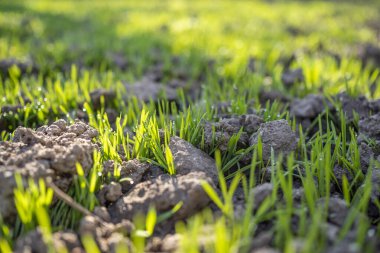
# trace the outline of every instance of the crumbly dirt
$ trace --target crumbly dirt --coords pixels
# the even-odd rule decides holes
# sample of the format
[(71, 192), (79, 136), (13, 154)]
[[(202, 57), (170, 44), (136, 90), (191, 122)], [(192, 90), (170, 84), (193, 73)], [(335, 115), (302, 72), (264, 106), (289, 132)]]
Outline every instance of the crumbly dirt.
[(102, 104), (102, 98), (104, 101), (104, 105), (105, 107), (109, 107), (112, 106), (113, 101), (116, 99), (116, 92), (113, 90), (100, 89), (96, 89), (90, 92), (90, 97), (92, 105), (95, 110), (100, 109)]
[(121, 198), (113, 205), (109, 209), (112, 217), (115, 222), (118, 222), (122, 219), (132, 219), (138, 212), (146, 213), (151, 205), (155, 206), (157, 211), (160, 213), (171, 210), (176, 204), (182, 201), (183, 203), (181, 208), (173, 217), (174, 220), (182, 219), (190, 216), (207, 205), (209, 202), (209, 197), (204, 191), (201, 185), (202, 180), (208, 181), (213, 186), (212, 180), (203, 172), (193, 172), (188, 174), (175, 176), (166, 175), (162, 175), (155, 179), (143, 182), (137, 185), (126, 195)]
[(318, 115), (324, 111), (324, 107), (325, 101), (324, 96), (311, 94), (302, 99), (295, 99), (290, 106), (290, 114), (295, 117), (301, 119), (313, 119), (318, 116)]
[(370, 104), (368, 100), (363, 96), (360, 96), (356, 98), (354, 98), (350, 96), (346, 93), (342, 93), (337, 96), (337, 100), (342, 104), (342, 109), (345, 114), (348, 123), (351, 123), (354, 119), (354, 115), (357, 114), (360, 120), (370, 115)]
[(289, 88), (296, 84), (304, 81), (304, 77), (302, 68), (296, 68), (298, 69), (291, 70), (287, 70), (282, 74), (281, 79), (285, 87)]
[(92, 155), (97, 146), (90, 141), (98, 135), (97, 131), (84, 123), (78, 121), (69, 126), (64, 120), (59, 120), (48, 126), (43, 126), (36, 130), (20, 127), (16, 129), (12, 142), (0, 142), (0, 184), (4, 187), (0, 194), (0, 214), (7, 220), (13, 220), (15, 217), (15, 209), (13, 205), (13, 189), (15, 185), (14, 177), (15, 173), (19, 173), (25, 178), (30, 177), (35, 179), (51, 177), (56, 185), (65, 191), (69, 188), (72, 178), (76, 173), (76, 163), (80, 163), (86, 173), (92, 166), (93, 159)]
[(250, 145), (257, 145), (260, 136), (263, 145), (262, 148), (262, 159), (267, 162), (271, 156), (271, 150), (273, 149), (275, 155), (279, 155), (281, 152), (284, 156), (295, 150), (297, 143), (296, 135), (291, 129), (287, 121), (285, 120), (276, 120), (261, 124), (257, 132), (252, 135), (250, 139)]
[(218, 147), (222, 151), (226, 151), (228, 147), (228, 144), (232, 136), (238, 134), (241, 129), (242, 131), (240, 137), (238, 141), (238, 148), (247, 148), (249, 145), (249, 136), (255, 132), (259, 129), (261, 123), (263, 123), (263, 119), (255, 114), (247, 114), (244, 115), (221, 119), (219, 122), (211, 123), (206, 121), (205, 128), (205, 147), (207, 148)]
[(140, 101), (144, 102), (155, 101), (157, 102), (159, 98), (165, 98), (169, 101), (175, 101), (177, 98), (177, 94), (176, 90), (153, 79), (148, 76), (144, 76), (141, 80), (133, 84), (125, 83), (126, 92), (123, 98), (128, 99), (135, 95), (139, 102)]
[[(202, 182), (206, 181), (220, 194), (218, 187), (218, 177), (214, 159), (204, 152), (178, 137), (172, 137), (169, 144), (174, 160), (177, 175), (171, 176), (155, 165), (135, 159), (127, 161), (104, 161), (102, 174), (109, 175), (109, 179), (96, 194), (100, 204), (93, 212), (96, 216), (86, 216), (81, 220), (77, 234), (71, 231), (60, 231), (53, 234), (55, 250), (65, 246), (71, 251), (82, 252), (83, 248), (79, 241), (84, 235), (91, 234), (102, 252), (114, 252), (116, 244), (123, 242), (132, 250), (132, 245), (128, 238), (135, 228), (131, 220), (139, 213), (146, 214), (152, 205), (160, 215), (182, 202), (182, 207), (169, 220), (157, 225), (155, 235), (148, 240), (146, 252), (176, 252), (180, 238), (174, 231), (174, 225), (176, 221), (188, 218), (206, 207), (210, 207), (216, 218), (220, 213), (202, 188)], [(21, 127), (16, 130), (12, 142), (0, 142), (0, 183), (6, 186), (0, 194), (0, 202), (6, 204), (0, 206), (1, 215), (11, 220), (15, 218), (15, 209), (12, 202), (14, 183), (11, 179), (17, 170), (23, 177), (42, 178), (51, 177), (56, 185), (66, 192), (76, 171), (74, 163), (79, 162), (86, 172), (92, 167), (92, 153), (98, 147), (91, 140), (98, 135), (95, 130), (82, 122), (77, 121), (72, 125), (68, 125), (62, 119), (50, 125), (33, 130)], [(259, 135), (263, 145), (262, 159), (267, 163), (270, 159), (272, 149), (277, 157), (280, 154), (286, 155), (295, 150), (297, 143), (297, 136), (286, 120), (277, 120), (266, 122), (256, 112), (239, 116), (231, 115), (221, 118), (216, 122), (205, 122), (204, 140), (206, 148), (217, 147), (223, 151), (227, 150), (228, 141), (235, 134), (242, 133), (238, 143), (238, 148), (247, 148), (258, 143)], [(364, 175), (368, 172), (370, 159), (380, 160), (379, 146), (380, 142), (380, 109), (378, 101), (369, 101), (363, 97), (353, 98), (343, 93), (333, 98), (340, 102), (350, 124), (359, 119), (358, 129), (360, 150), (361, 168)], [(341, 164), (334, 164), (330, 188), (331, 194), (326, 211), (327, 221), (320, 226), (326, 231), (328, 252), (357, 252), (354, 243), (358, 227), (356, 222), (341, 243), (336, 244), (339, 233), (349, 213), (349, 209), (340, 191), (344, 175), (351, 183), (356, 176), (350, 170), (343, 168)], [(335, 109), (327, 99), (319, 95), (309, 95), (301, 99), (295, 99), (290, 104), (290, 116), (294, 117), (297, 123), (305, 126), (313, 121), (327, 109), (334, 113)], [(271, 182), (271, 176), (276, 173), (276, 167), (267, 166), (256, 173), (257, 186), (251, 190), (254, 195), (253, 212), (257, 211), (261, 204), (272, 195), (275, 188)], [(266, 221), (259, 224), (250, 246), (251, 252), (275, 252), (273, 238), (273, 222)], [(15, 246), (16, 253), (29, 249), (33, 252), (47, 252), (47, 247), (43, 242), (40, 230), (36, 229), (18, 239)], [(380, 197), (380, 169), (373, 169), (371, 176), (373, 185), (367, 216), (376, 221), (380, 215), (375, 203)], [(304, 176), (305, 170), (301, 167), (294, 172), (292, 194), (294, 206), (298, 206), (305, 197), (305, 191), (299, 173)], [(99, 106), (103, 96), (107, 107), (111, 106), (116, 95), (110, 90), (96, 90), (91, 93), (91, 100), (94, 107)], [(235, 217), (241, 217), (246, 209), (244, 190), (240, 185), (233, 196)], [(299, 216), (294, 215), (290, 225), (292, 231), (296, 232), (300, 222)], [(262, 93), (262, 98), (285, 99), (278, 94)], [(151, 100), (158, 99), (165, 90), (145, 96)], [(315, 204), (319, 209), (325, 207), (326, 199), (321, 197)], [(113, 176), (114, 169), (119, 170), (122, 180), (118, 183)], [(285, 197), (280, 189), (276, 193), (280, 202), (286, 203)], [(301, 239), (296, 239), (295, 244), (300, 250), (304, 243)], [(151, 85), (160, 85), (157, 80), (150, 79)], [(376, 240), (368, 236), (367, 241), (376, 244)], [(133, 132), (126, 128), (124, 132), (133, 136)], [(319, 183), (313, 178), (317, 188)]]
[[(214, 187), (217, 180), (217, 173), (214, 160), (205, 153), (187, 142), (177, 137), (172, 137), (169, 146), (172, 152), (175, 166), (177, 172), (175, 176), (171, 176), (167, 174), (162, 174), (155, 178), (144, 181), (135, 185), (130, 191), (120, 198), (113, 204), (109, 206), (109, 211), (113, 220), (117, 222), (123, 219), (131, 219), (139, 212), (146, 213), (151, 205), (155, 206), (158, 213), (168, 211), (181, 201), (183, 204), (180, 210), (173, 215), (173, 220), (183, 219), (190, 216), (207, 205), (210, 200), (201, 185), (202, 180), (206, 181)], [(135, 165), (142, 166), (135, 162)]]
[(37, 74), (38, 72), (39, 71), (37, 66), (31, 62), (22, 62), (12, 58), (7, 58), (9, 59), (4, 59), (0, 61), (0, 75), (3, 77), (7, 77), (9, 74), (9, 69), (10, 69), (14, 66), (16, 66), (20, 72), (19, 74), (21, 75), (29, 73), (30, 74)]

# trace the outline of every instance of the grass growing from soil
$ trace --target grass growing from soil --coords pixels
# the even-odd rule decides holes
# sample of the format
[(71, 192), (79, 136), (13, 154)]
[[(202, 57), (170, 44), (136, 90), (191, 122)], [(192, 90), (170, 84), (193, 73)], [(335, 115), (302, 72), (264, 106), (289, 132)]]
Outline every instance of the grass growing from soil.
[[(363, 95), (370, 99), (380, 99), (380, 68), (373, 62), (364, 65), (358, 54), (364, 43), (379, 45), (380, 28), (369, 25), (380, 23), (379, 4), (374, 1), (362, 5), (352, 2), (218, 1), (158, 1), (113, 1), (89, 3), (85, 1), (48, 2), (44, 1), (1, 1), (0, 6), (0, 60), (12, 58), (38, 66), (38, 72), (34, 74), (31, 67), (24, 72), (14, 64), (6, 73), (0, 73), (0, 106), (19, 105), (16, 111), (0, 112), (0, 121), (5, 122), (0, 137), (3, 141), (11, 140), (13, 131), (19, 126), (35, 128), (61, 118), (72, 122), (81, 115), (98, 131), (101, 150), (94, 153), (94, 166), (86, 176), (78, 163), (74, 182), (68, 193), (76, 202), (90, 211), (99, 204), (95, 194), (106, 182), (128, 180), (121, 177), (117, 164), (135, 158), (156, 165), (172, 176), (177, 173), (169, 145), (171, 136), (179, 136), (215, 158), (219, 179), (218, 192), (204, 180), (202, 186), (221, 213), (218, 217), (208, 208), (175, 225), (175, 232), (180, 235), (179, 252), (248, 252), (262, 224), (273, 224), (267, 232), (273, 237), (273, 246), (283, 252), (326, 252), (327, 245), (326, 224), (332, 185), (338, 185), (336, 192), (342, 195), (350, 211), (338, 232), (336, 245), (343, 241), (354, 226), (356, 232), (354, 239), (360, 252), (376, 252), (376, 246), (366, 242), (366, 237), (371, 233), (380, 238), (379, 218), (374, 220), (366, 216), (373, 186), (371, 172), (380, 166), (374, 159), (366, 174), (362, 172), (357, 132), (359, 120), (356, 116), (350, 123), (339, 102), (333, 101), (333, 109), (327, 109), (312, 122), (310, 128), (304, 128), (289, 114), (289, 104), (280, 101), (260, 103), (260, 95), (263, 90), (277, 91), (290, 98), (301, 98), (316, 92), (330, 98), (344, 91), (354, 98)], [(83, 214), (61, 201), (52, 205), (52, 191), (42, 182), (28, 182), (26, 189), (19, 177), (15, 196), (18, 218), (15, 225), (10, 225), (0, 217), (0, 252), (11, 252), (17, 238), (38, 227), (42, 228), (45, 243), (51, 244), (53, 232), (66, 229), (76, 229)], [(270, 161), (263, 161), (262, 142), (242, 150), (237, 144), (242, 131), (232, 136), (225, 152), (220, 152), (217, 141), (210, 147), (205, 145), (204, 121), (214, 121), (220, 115), (244, 115), (254, 110), (266, 122), (285, 118), (297, 135), (297, 149), (286, 156), (277, 156), (273, 151)], [(185, 76), (183, 88), (177, 90), (179, 100), (170, 102), (163, 93), (159, 101), (140, 101), (136, 96), (122, 97), (126, 92), (124, 84), (139, 80), (158, 63), (163, 84), (168, 84), (171, 79)], [(149, 212), (134, 219), (135, 229), (130, 236), (134, 252), (143, 252), (157, 225), (168, 219), (182, 206), (180, 202), (170, 211), (161, 215), (152, 207)], [(264, 169), (271, 165), (270, 183), (274, 186), (272, 192), (258, 207), (254, 205), (256, 197), (253, 188), (263, 183)], [(101, 97), (101, 106), (95, 107), (89, 93), (97, 88), (112, 89), (117, 94), (110, 107)], [(291, 87), (284, 86), (281, 76), (287, 67), (291, 69), (303, 68), (304, 80)], [(233, 198), (238, 186), (242, 189), (246, 209), (236, 216)], [(296, 174), (304, 190), (304, 196), (298, 205), (294, 203), (293, 194)], [(87, 252), (101, 252), (91, 237), (82, 237), (82, 244)], [(108, 160), (116, 162), (113, 174), (102, 175), (102, 163)], [(339, 182), (333, 170), (337, 164), (350, 175), (350, 181), (345, 174)], [(116, 252), (125, 252), (132, 249), (121, 244), (116, 247)], [(106, 108), (112, 108), (118, 113), (113, 120)], [(242, 162), (247, 155), (252, 159), (248, 165)], [(287, 62), (293, 54), (295, 58), (286, 66)], [(227, 103), (227, 107), (217, 107), (221, 103)], [(131, 129), (133, 133), (124, 133), (126, 128)], [(254, 68), (247, 63), (254, 60)], [(367, 140), (369, 145), (375, 145), (372, 140)], [(326, 201), (318, 205), (321, 197)], [(191, 93), (198, 87), (199, 93)], [(295, 218), (298, 226), (293, 228)]]

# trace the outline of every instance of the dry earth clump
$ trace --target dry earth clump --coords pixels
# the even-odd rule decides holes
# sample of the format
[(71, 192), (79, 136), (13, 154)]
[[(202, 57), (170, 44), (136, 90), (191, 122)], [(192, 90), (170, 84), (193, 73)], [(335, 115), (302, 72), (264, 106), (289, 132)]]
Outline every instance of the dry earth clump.
[(92, 167), (93, 159), (93, 153), (97, 146), (90, 141), (98, 135), (97, 131), (83, 122), (77, 121), (73, 124), (69, 125), (63, 120), (59, 120), (48, 126), (43, 126), (36, 130), (20, 127), (16, 129), (12, 142), (0, 142), (0, 183), (3, 189), (0, 193), (0, 214), (7, 220), (13, 220), (15, 217), (15, 211), (13, 200), (13, 190), (16, 186), (14, 177), (17, 172), (25, 179), (30, 177), (34, 179), (50, 177), (56, 185), (65, 191), (67, 191), (76, 172), (76, 163), (80, 163), (85, 173)]

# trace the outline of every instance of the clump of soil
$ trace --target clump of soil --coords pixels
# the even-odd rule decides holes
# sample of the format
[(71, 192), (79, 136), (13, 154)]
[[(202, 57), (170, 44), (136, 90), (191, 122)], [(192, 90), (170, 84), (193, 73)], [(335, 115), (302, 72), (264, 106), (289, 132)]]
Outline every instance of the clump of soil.
[(360, 50), (359, 57), (361, 58), (364, 65), (371, 64), (378, 67), (379, 65), (380, 67), (380, 48), (374, 45), (370, 44), (365, 44)]
[(94, 109), (96, 110), (101, 108), (101, 104), (102, 98), (103, 96), (104, 102), (104, 106), (107, 107), (112, 106), (112, 102), (116, 99), (116, 93), (114, 90), (98, 89), (97, 89), (90, 92), (90, 98)]
[(324, 109), (324, 105), (325, 101), (322, 95), (317, 95), (311, 94), (302, 99), (295, 99), (292, 103), (290, 107), (290, 114), (298, 118), (305, 119), (312, 119), (318, 116), (318, 114), (322, 113)]
[(291, 87), (295, 84), (301, 82), (305, 81), (304, 80), (303, 70), (300, 68), (296, 68), (298, 69), (291, 70), (287, 70), (282, 74), (281, 79), (285, 87)]
[[(24, 236), (18, 239), (15, 244), (14, 248), (14, 252), (35, 252), (42, 253), (49, 252), (49, 249), (45, 242), (43, 238), (43, 234), (41, 229), (37, 228), (36, 230), (31, 231)], [(74, 232), (70, 231), (61, 231), (59, 232), (55, 232), (52, 236), (52, 241), (53, 247), (56, 251), (66, 249), (70, 252), (81, 252), (81, 243), (78, 236)]]
[(205, 125), (205, 145), (207, 148), (218, 147), (222, 151), (226, 151), (230, 140), (232, 136), (238, 134), (241, 129), (242, 131), (238, 143), (238, 148), (244, 148), (248, 147), (249, 143), (249, 137), (252, 133), (256, 132), (259, 128), (261, 123), (263, 123), (263, 119), (255, 114), (248, 114), (246, 115), (236, 116), (234, 117), (221, 119), (219, 122), (211, 123), (207, 122)]
[(281, 152), (284, 156), (295, 150), (297, 143), (296, 135), (291, 129), (287, 121), (285, 120), (276, 120), (261, 124), (257, 132), (252, 135), (250, 139), (250, 145), (257, 145), (260, 136), (262, 143), (262, 159), (267, 162), (271, 157), (271, 150), (273, 149), (275, 155), (279, 155)]
[(9, 74), (9, 69), (13, 67), (13, 66), (17, 66), (20, 72), (19, 74), (21, 75), (29, 73), (33, 74), (37, 74), (39, 70), (38, 71), (38, 67), (34, 64), (30, 62), (22, 62), (12, 58), (8, 58), (10, 59), (4, 59), (0, 61), (0, 75), (4, 77), (7, 77)]
[(176, 101), (177, 97), (177, 91), (171, 87), (151, 79), (149, 76), (145, 76), (139, 81), (133, 84), (125, 84), (126, 94), (124, 95), (125, 99), (130, 98), (135, 95), (138, 100), (143, 102), (156, 101), (160, 98), (165, 98), (169, 101)]
[(189, 143), (177, 137), (172, 137), (169, 145), (172, 151), (175, 166), (177, 174), (173, 176), (166, 174), (159, 175), (158, 177), (147, 180), (137, 184), (127, 193), (115, 202), (115, 204), (110, 204), (109, 209), (112, 219), (117, 222), (123, 219), (132, 219), (138, 212), (147, 213), (149, 207), (153, 205), (159, 213), (168, 211), (181, 202), (183, 203), (181, 209), (173, 215), (173, 220), (182, 219), (190, 216), (199, 210), (205, 207), (209, 202), (209, 197), (204, 191), (201, 185), (202, 180), (206, 181), (213, 186), (217, 180), (217, 173), (214, 160), (202, 151), (196, 148)]
[(36, 130), (20, 127), (16, 129), (12, 142), (0, 142), (0, 184), (4, 187), (0, 194), (0, 212), (6, 221), (15, 219), (15, 210), (13, 202), (13, 189), (16, 187), (14, 179), (15, 173), (19, 173), (24, 178), (30, 177), (35, 179), (51, 177), (56, 185), (65, 191), (69, 188), (72, 178), (76, 173), (76, 163), (80, 163), (86, 173), (92, 167), (93, 159), (93, 151), (98, 147), (90, 141), (98, 135), (96, 130), (82, 122), (78, 121), (69, 126), (64, 120), (59, 120), (48, 126), (43, 126)]
[(342, 109), (345, 114), (348, 123), (352, 123), (354, 119), (354, 115), (355, 113), (358, 115), (359, 119), (362, 119), (368, 116), (369, 116), (370, 110), (370, 104), (368, 100), (364, 96), (360, 96), (355, 98), (350, 96), (346, 93), (342, 93), (337, 96), (338, 101), (342, 103)]

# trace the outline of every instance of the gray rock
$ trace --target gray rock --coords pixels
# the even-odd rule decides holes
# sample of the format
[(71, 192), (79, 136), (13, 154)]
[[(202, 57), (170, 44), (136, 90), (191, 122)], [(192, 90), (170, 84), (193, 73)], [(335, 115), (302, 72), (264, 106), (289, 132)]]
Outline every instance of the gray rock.
[(259, 130), (251, 136), (250, 141), (250, 145), (256, 145), (258, 142), (259, 136), (261, 136), (263, 147), (262, 153), (264, 162), (270, 160), (271, 156), (271, 148), (273, 148), (275, 156), (281, 154), (286, 155), (295, 150), (297, 145), (297, 141), (295, 133), (291, 129), (287, 121), (285, 120), (277, 120), (261, 124)]

